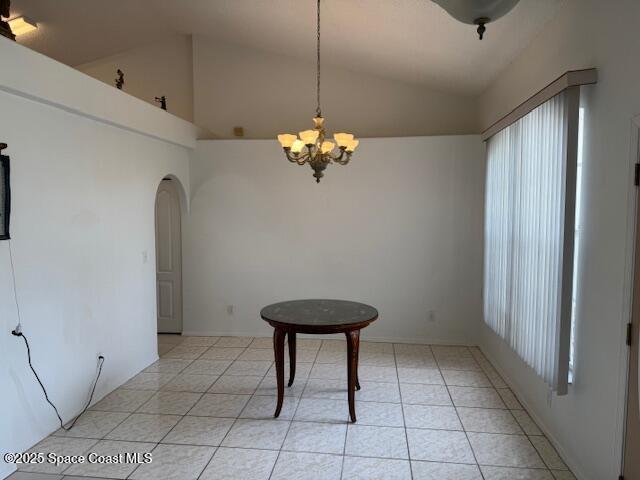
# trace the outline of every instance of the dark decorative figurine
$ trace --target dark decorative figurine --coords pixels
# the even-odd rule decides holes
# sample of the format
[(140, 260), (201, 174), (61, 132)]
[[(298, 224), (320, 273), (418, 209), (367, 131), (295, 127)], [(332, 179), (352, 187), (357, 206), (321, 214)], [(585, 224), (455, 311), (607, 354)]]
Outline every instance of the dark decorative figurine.
[(160, 97), (155, 97), (155, 101), (158, 103), (160, 103), (160, 108), (166, 111), (167, 110), (166, 97), (164, 95)]
[(11, 30), (9, 23), (1, 19), (10, 17), (10, 0), (0, 0), (0, 35), (8, 38), (15, 41), (15, 36)]
[(124, 78), (124, 74), (119, 68), (117, 71), (117, 77), (115, 80), (115, 85), (117, 89), (122, 90), (122, 88), (125, 82)]

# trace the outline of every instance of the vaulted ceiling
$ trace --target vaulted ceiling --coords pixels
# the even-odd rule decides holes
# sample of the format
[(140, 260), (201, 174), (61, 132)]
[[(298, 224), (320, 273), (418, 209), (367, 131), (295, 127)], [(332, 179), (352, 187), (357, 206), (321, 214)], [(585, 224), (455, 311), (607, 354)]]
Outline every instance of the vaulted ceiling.
[[(323, 0), (322, 5), (322, 35), (323, 61), (354, 70), (461, 95), (477, 95), (487, 87), (495, 76), (531, 42), (534, 37), (561, 6), (563, 0), (522, 0), (508, 15), (489, 25), (484, 40), (479, 41), (473, 26), (461, 24), (430, 0)], [(176, 34), (203, 34), (222, 41), (296, 57), (313, 59), (315, 46), (315, 0), (12, 0), (12, 16), (27, 15), (39, 23), (39, 30), (18, 39), (25, 45), (67, 64), (74, 66), (111, 55)]]

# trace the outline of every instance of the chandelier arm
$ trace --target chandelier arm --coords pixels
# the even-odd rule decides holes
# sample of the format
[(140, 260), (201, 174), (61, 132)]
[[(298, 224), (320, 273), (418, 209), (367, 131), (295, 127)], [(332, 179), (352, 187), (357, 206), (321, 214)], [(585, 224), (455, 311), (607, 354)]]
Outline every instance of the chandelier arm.
[(289, 149), (285, 147), (284, 151), (287, 159), (291, 162), (297, 162), (297, 155), (293, 154), (291, 154)]
[(335, 157), (334, 155), (334, 159), (337, 163), (341, 163), (342, 160), (345, 152), (346, 151), (342, 148), (340, 148), (340, 152), (339, 156)]
[(316, 160), (316, 156), (317, 158), (319, 154), (320, 156), (320, 151), (318, 146), (313, 145), (311, 146), (307, 146), (307, 151), (306, 155), (308, 156), (308, 161), (310, 162)]
[(327, 153), (325, 153), (324, 156), (326, 159), (327, 163), (330, 163), (338, 160), (339, 157), (336, 157), (333, 153), (329, 152)]
[(293, 163), (297, 163), (299, 165), (304, 165), (309, 157), (308, 154), (292, 154), (289, 149), (285, 149), (285, 153), (288, 160)]
[(313, 158), (309, 151), (308, 153), (304, 153), (301, 155), (299, 157), (298, 162), (297, 160), (298, 165), (304, 165), (305, 163), (309, 163), (311, 162)]
[(349, 162), (350, 158), (349, 159), (350, 155), (347, 151), (347, 158), (343, 160), (345, 153), (345, 149), (341, 148), (340, 147), (340, 151), (339, 155), (336, 155), (332, 153), (327, 154), (332, 161), (341, 165), (344, 165)]
[(336, 162), (341, 165), (345, 165), (348, 164), (351, 158), (351, 153), (349, 152), (346, 153), (346, 158), (343, 159), (343, 155), (341, 154), (339, 158), (340, 159), (336, 159)]

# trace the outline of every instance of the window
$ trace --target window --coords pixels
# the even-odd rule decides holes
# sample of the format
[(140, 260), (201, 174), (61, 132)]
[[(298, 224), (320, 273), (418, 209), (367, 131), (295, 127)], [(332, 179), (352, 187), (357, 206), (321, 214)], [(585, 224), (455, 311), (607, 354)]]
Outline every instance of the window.
[(576, 187), (575, 221), (574, 236), (573, 285), (572, 301), (571, 320), (571, 333), (569, 367), (569, 384), (573, 381), (575, 362), (575, 341), (577, 314), (577, 298), (579, 287), (579, 273), (578, 273), (581, 232), (581, 201), (583, 161), (583, 143), (584, 121), (584, 108), (580, 108), (579, 113), (578, 143), (577, 152)]
[(489, 138), (487, 142), (487, 159), (485, 237), (484, 320), (530, 366), (559, 394), (567, 393), (569, 371), (573, 286), (576, 168), (578, 128), (579, 86), (573, 86), (561, 92)]

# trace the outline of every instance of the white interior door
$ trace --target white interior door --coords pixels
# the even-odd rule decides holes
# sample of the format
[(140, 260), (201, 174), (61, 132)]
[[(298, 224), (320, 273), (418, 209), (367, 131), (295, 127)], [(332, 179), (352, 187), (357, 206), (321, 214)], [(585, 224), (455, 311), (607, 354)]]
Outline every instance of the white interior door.
[[(632, 308), (630, 327), (630, 335), (629, 362), (627, 390), (626, 421), (624, 442), (623, 475), (618, 478), (625, 480), (640, 480), (640, 437), (640, 314), (640, 190), (636, 189), (636, 212), (634, 270)], [(634, 142), (636, 149), (634, 157), (637, 164), (640, 164), (640, 115), (633, 119)]]
[(182, 266), (181, 243), (181, 216), (178, 192), (175, 183), (170, 180), (163, 180), (158, 189), (155, 208), (156, 242), (157, 299), (157, 315), (158, 333), (182, 333)]

